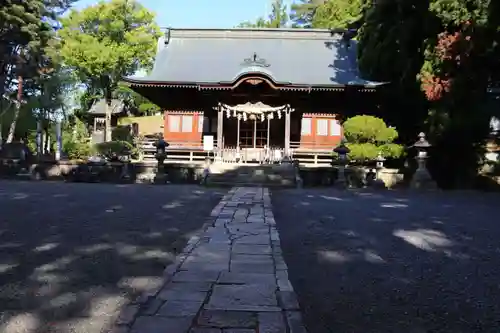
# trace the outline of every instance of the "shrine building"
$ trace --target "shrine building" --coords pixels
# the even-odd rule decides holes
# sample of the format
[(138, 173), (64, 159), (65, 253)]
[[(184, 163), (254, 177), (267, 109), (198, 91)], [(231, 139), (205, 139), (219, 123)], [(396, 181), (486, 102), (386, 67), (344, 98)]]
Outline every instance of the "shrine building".
[(143, 77), (125, 77), (131, 88), (164, 109), (164, 138), (171, 146), (196, 151), (203, 151), (203, 139), (209, 138), (213, 143), (215, 153), (219, 156), (236, 152), (250, 156), (262, 156), (261, 152), (266, 148), (281, 150), (284, 155), (289, 156), (317, 151), (331, 151), (341, 140), (343, 133), (339, 120), (347, 114), (366, 113), (376, 106), (376, 90), (382, 83), (364, 80), (360, 77), (357, 66), (357, 42), (346, 37), (346, 31), (308, 29), (168, 29), (159, 41), (154, 66), (150, 74)]

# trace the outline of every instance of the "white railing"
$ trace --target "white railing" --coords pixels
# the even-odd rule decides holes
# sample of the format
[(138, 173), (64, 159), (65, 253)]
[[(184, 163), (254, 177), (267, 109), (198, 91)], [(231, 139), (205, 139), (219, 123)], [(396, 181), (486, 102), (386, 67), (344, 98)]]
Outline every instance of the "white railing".
[(246, 148), (228, 147), (224, 147), (221, 151), (221, 162), (226, 163), (279, 163), (283, 160), (284, 154), (284, 148)]

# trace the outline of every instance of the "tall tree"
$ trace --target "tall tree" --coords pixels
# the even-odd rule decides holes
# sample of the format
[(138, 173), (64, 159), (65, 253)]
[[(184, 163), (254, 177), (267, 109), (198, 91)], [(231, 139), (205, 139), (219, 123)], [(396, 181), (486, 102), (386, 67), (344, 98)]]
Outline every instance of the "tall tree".
[(287, 11), (287, 6), (285, 5), (283, 0), (274, 0), (272, 4), (272, 9), (270, 14), (268, 18), (268, 27), (271, 28), (279, 28), (284, 27), (287, 25), (289, 18)]
[(387, 121), (398, 128), (401, 140), (409, 143), (414, 139), (417, 132), (423, 130), (422, 125), (427, 114), (427, 105), (420, 90), (420, 86), (417, 78), (423, 63), (425, 40), (432, 34), (431, 27), (435, 23), (429, 12), (429, 0), (409, 0), (404, 2), (397, 0), (385, 0), (366, 10), (363, 19), (364, 23), (359, 32), (359, 46), (358, 50), (359, 66), (362, 74), (365, 78), (382, 82), (389, 82), (389, 86), (384, 91), (384, 116)]
[[(72, 11), (69, 16), (61, 20), (63, 26), (58, 35), (60, 39), (58, 51), (64, 65), (72, 69), (86, 87), (88, 93), (95, 97), (110, 94), (116, 87), (123, 76), (134, 74), (140, 68), (145, 68), (151, 66), (156, 50), (157, 40), (160, 36), (160, 29), (154, 21), (155, 15), (142, 6), (137, 0), (112, 0), (108, 2), (100, 2), (96, 5), (88, 7), (80, 11)], [(93, 99), (87, 102), (92, 103)]]
[(150, 101), (130, 88), (127, 84), (121, 82), (113, 92), (113, 97), (124, 101), (134, 114), (145, 115), (153, 115), (161, 111), (160, 107)]
[(494, 34), (498, 29), (498, 22), (491, 22), (490, 10), (492, 0), (471, 0), (451, 2), (435, 0), (431, 2), (430, 10), (441, 23), (441, 28), (432, 39), (428, 40), (426, 44), (425, 62), (421, 71), (422, 88), (430, 102), (430, 114), (429, 121), (439, 154), (435, 158), (437, 172), (450, 184), (457, 184), (467, 182), (477, 174), (477, 168), (484, 155), (484, 144), (490, 133), (491, 109), (486, 108), (487, 88), (492, 79), (492, 69), (498, 61), (493, 51), (497, 41)]
[(326, 28), (330, 29), (335, 28), (349, 28), (361, 20), (363, 16), (364, 10), (367, 5), (365, 0), (327, 0), (322, 4), (317, 6), (312, 17), (311, 24), (312, 28)]
[(478, 162), (482, 157), (480, 150), (489, 131), (489, 114), (483, 106), (486, 99), (486, 86), (494, 80), (494, 68), (498, 69), (499, 60), (498, 53), (499, 24), (495, 0), (438, 0), (412, 1), (387, 0), (379, 2), (367, 12), (360, 36), (360, 68), (371, 79), (392, 82), (386, 106), (396, 125), (407, 139), (426, 127), (436, 146), (431, 164), (442, 183), (451, 186), (457, 182), (469, 179), (475, 174)]
[(283, 0), (274, 0), (272, 3), (272, 8), (270, 13), (267, 19), (262, 17), (258, 18), (255, 22), (244, 22), (238, 25), (238, 27), (249, 28), (281, 28), (286, 26), (289, 20), (288, 12), (287, 7)]
[(0, 114), (7, 112), (7, 108), (15, 107), (9, 131), (8, 142), (14, 138), (14, 134), (21, 109), (19, 103), (12, 103), (8, 100), (16, 99), (21, 100), (28, 90), (24, 89), (25, 83), (37, 77), (39, 64), (45, 60), (45, 49), (53, 35), (54, 29), (53, 25), (60, 13), (64, 12), (74, 0), (27, 0), (25, 1), (4, 1), (0, 9)]
[(294, 27), (305, 28), (313, 28), (313, 18), (317, 9), (321, 5), (325, 3), (325, 0), (300, 0), (296, 3), (292, 4), (290, 18), (292, 22)]

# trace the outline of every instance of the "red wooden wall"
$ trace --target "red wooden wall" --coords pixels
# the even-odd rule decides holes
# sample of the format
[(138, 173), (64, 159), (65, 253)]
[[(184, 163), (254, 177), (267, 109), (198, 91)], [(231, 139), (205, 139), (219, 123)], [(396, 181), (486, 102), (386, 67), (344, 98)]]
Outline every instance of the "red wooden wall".
[[(192, 146), (202, 146), (202, 129), (199, 128), (200, 124), (200, 118), (203, 118), (203, 112), (183, 111), (164, 111), (164, 138), (169, 144)], [(184, 131), (183, 128), (183, 120), (186, 125), (191, 122), (190, 131)]]
[[(310, 119), (311, 128), (310, 133), (306, 134), (304, 133), (304, 129), (301, 130), (300, 143), (300, 148), (304, 148), (311, 149), (315, 148), (320, 149), (331, 149), (339, 144), (341, 140), (343, 133), (342, 127), (340, 130), (340, 134), (336, 134), (332, 133), (333, 126), (339, 122), (336, 119), (336, 115), (329, 114), (313, 113), (303, 113), (302, 118)], [(327, 130), (325, 135), (318, 133), (319, 121), (326, 121), (327, 125), (326, 128)]]

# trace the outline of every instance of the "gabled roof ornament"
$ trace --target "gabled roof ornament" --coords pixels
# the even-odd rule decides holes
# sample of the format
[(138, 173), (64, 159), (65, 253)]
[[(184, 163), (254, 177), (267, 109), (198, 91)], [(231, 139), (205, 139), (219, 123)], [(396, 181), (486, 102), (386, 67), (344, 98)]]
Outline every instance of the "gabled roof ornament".
[(265, 59), (258, 57), (258, 56), (256, 52), (254, 52), (252, 56), (252, 57), (244, 59), (243, 63), (241, 64), (244, 66), (253, 66), (264, 67), (268, 67), (271, 65), (267, 63)]

